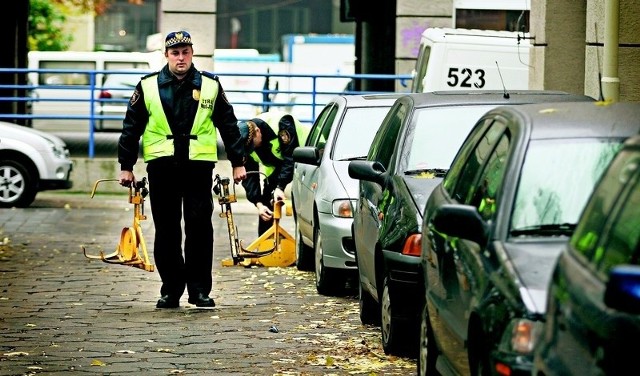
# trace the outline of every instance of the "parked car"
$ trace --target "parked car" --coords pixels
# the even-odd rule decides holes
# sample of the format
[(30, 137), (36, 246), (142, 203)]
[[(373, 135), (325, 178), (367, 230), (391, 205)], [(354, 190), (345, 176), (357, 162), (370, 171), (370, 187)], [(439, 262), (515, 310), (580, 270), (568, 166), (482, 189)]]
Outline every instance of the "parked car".
[(105, 74), (105, 80), (96, 98), (96, 118), (94, 126), (94, 131), (121, 130), (128, 103), (133, 93), (136, 86), (140, 80), (145, 74), (149, 73), (149, 69), (130, 69), (126, 70), (109, 72)]
[(67, 189), (72, 187), (72, 181), (70, 177), (73, 165), (67, 146), (59, 137), (40, 131), (6, 122), (0, 122), (0, 208), (19, 207), (28, 207), (34, 200), (38, 192), (48, 190)]
[(554, 269), (547, 296), (547, 312), (541, 338), (536, 348), (533, 375), (623, 375), (637, 368), (637, 340), (640, 336), (640, 238), (640, 135), (628, 140), (607, 170), (588, 203), (568, 244), (563, 250)]
[(318, 292), (322, 294), (338, 294), (344, 292), (346, 279), (356, 274), (355, 251), (351, 234), (354, 199), (357, 194), (358, 182), (348, 177), (347, 168), (350, 160), (365, 158), (374, 135), (398, 94), (377, 94), (375, 95), (339, 95), (331, 99), (318, 116), (311, 129), (305, 146), (295, 148), (293, 156), (295, 162), (294, 177), (291, 188), (294, 212), (297, 264), (298, 270), (315, 270), (315, 283)]
[(640, 104), (606, 104), (602, 102), (579, 102), (502, 106), (489, 112), (479, 120), (457, 154), (446, 177), (433, 191), (424, 210), (421, 259), (425, 296), (422, 318), (418, 374), (430, 376), (436, 367), (442, 373), (482, 375), (531, 375), (533, 350), (545, 314), (547, 289), (554, 263), (575, 229), (579, 217), (595, 185), (625, 139), (640, 132)]
[(593, 100), (589, 97), (557, 92), (526, 91), (507, 93), (500, 91), (473, 92), (452, 91), (405, 95), (397, 100), (382, 123), (372, 143), (366, 160), (349, 162), (349, 176), (360, 180), (358, 200), (352, 228), (355, 245), (360, 290), (359, 297), (361, 322), (371, 324), (381, 323), (382, 343), (385, 353), (417, 354), (419, 315), (424, 294), (420, 268), (422, 210), (431, 192), (445, 175), (459, 147), (479, 117), (491, 109), (500, 105), (550, 101)]

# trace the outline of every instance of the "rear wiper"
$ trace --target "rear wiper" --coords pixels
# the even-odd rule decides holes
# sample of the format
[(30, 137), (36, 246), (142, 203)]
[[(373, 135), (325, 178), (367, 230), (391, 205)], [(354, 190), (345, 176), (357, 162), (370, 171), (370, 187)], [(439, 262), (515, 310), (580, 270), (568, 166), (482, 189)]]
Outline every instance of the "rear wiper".
[(432, 169), (422, 169), (408, 170), (403, 173), (406, 175), (415, 175), (428, 174), (432, 174), (437, 177), (444, 177), (448, 171), (448, 169), (434, 168)]
[(544, 224), (515, 229), (510, 232), (511, 236), (532, 235), (564, 235), (571, 236), (576, 228), (576, 224), (570, 223), (563, 223), (561, 224)]

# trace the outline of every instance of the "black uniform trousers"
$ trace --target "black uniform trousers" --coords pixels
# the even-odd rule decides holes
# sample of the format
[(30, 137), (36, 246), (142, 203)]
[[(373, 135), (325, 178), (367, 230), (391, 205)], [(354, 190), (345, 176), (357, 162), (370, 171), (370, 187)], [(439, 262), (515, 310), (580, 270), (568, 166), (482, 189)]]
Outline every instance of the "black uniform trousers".
[[(273, 202), (274, 196), (273, 198), (274, 191), (277, 186), (276, 182), (270, 183), (268, 179), (264, 179), (262, 193), (260, 197), (260, 202), (264, 205), (268, 207), (272, 212), (274, 208)], [(273, 219), (265, 221), (258, 215), (258, 235), (261, 235), (265, 232), (272, 227), (274, 221)]]
[[(213, 207), (212, 187), (213, 181), (213, 169), (216, 163), (201, 161), (176, 161), (172, 158), (160, 158), (147, 163), (150, 203), (155, 229), (154, 252), (154, 260), (162, 281), (161, 294), (180, 298), (184, 292), (185, 286), (190, 297), (196, 297), (201, 293), (208, 296), (212, 288), (213, 243), (214, 233), (212, 221)], [(183, 224), (184, 222), (184, 258), (182, 246)]]

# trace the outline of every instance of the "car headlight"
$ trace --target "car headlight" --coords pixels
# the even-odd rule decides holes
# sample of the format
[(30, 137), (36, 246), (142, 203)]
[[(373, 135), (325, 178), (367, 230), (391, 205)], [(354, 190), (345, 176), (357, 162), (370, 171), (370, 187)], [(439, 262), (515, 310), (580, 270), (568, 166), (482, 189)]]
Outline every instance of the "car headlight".
[(337, 217), (344, 218), (353, 218), (353, 209), (355, 206), (355, 200), (348, 200), (344, 199), (342, 200), (334, 200), (332, 204), (332, 214)]
[(48, 143), (51, 148), (53, 153), (56, 158), (65, 159), (69, 157), (69, 152), (68, 148), (65, 147), (55, 143), (51, 140), (47, 140)]

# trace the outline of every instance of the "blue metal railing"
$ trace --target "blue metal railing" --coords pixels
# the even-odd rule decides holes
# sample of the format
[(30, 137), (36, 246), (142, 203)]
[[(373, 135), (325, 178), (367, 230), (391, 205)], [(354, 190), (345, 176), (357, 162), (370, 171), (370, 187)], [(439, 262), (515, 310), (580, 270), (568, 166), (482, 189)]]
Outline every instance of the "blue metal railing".
[[(55, 130), (59, 131), (84, 130), (88, 131), (88, 156), (93, 159), (95, 148), (94, 135), (102, 121), (121, 121), (125, 115), (109, 115), (100, 113), (97, 109), (102, 105), (121, 105), (125, 107), (129, 99), (129, 94), (120, 98), (101, 98), (99, 94), (104, 90), (114, 91), (123, 90), (133, 91), (133, 87), (144, 73), (139, 70), (118, 70), (117, 74), (132, 75), (131, 87), (111, 87), (100, 84), (106, 76), (117, 71), (108, 70), (102, 71), (92, 70), (0, 68), (0, 82), (16, 82), (13, 78), (8, 80), (6, 75), (24, 75), (26, 84), (0, 84), (0, 102), (21, 103), (26, 105), (27, 109), (26, 113), (0, 113), (0, 120), (19, 121), (30, 124), (37, 129), (39, 124), (50, 123), (64, 123)], [(358, 91), (351, 89), (354, 81), (392, 81), (396, 91), (409, 92), (411, 75), (363, 74), (296, 74), (274, 73), (226, 73), (219, 73), (221, 83), (240, 120), (245, 120), (270, 108), (280, 108), (295, 115), (301, 122), (312, 123), (320, 110), (332, 96), (339, 94), (355, 94), (376, 93), (373, 91)], [(239, 86), (236, 81), (248, 82)], [(69, 124), (75, 124), (76, 128), (72, 128)], [(26, 93), (21, 96), (15, 93)]]

